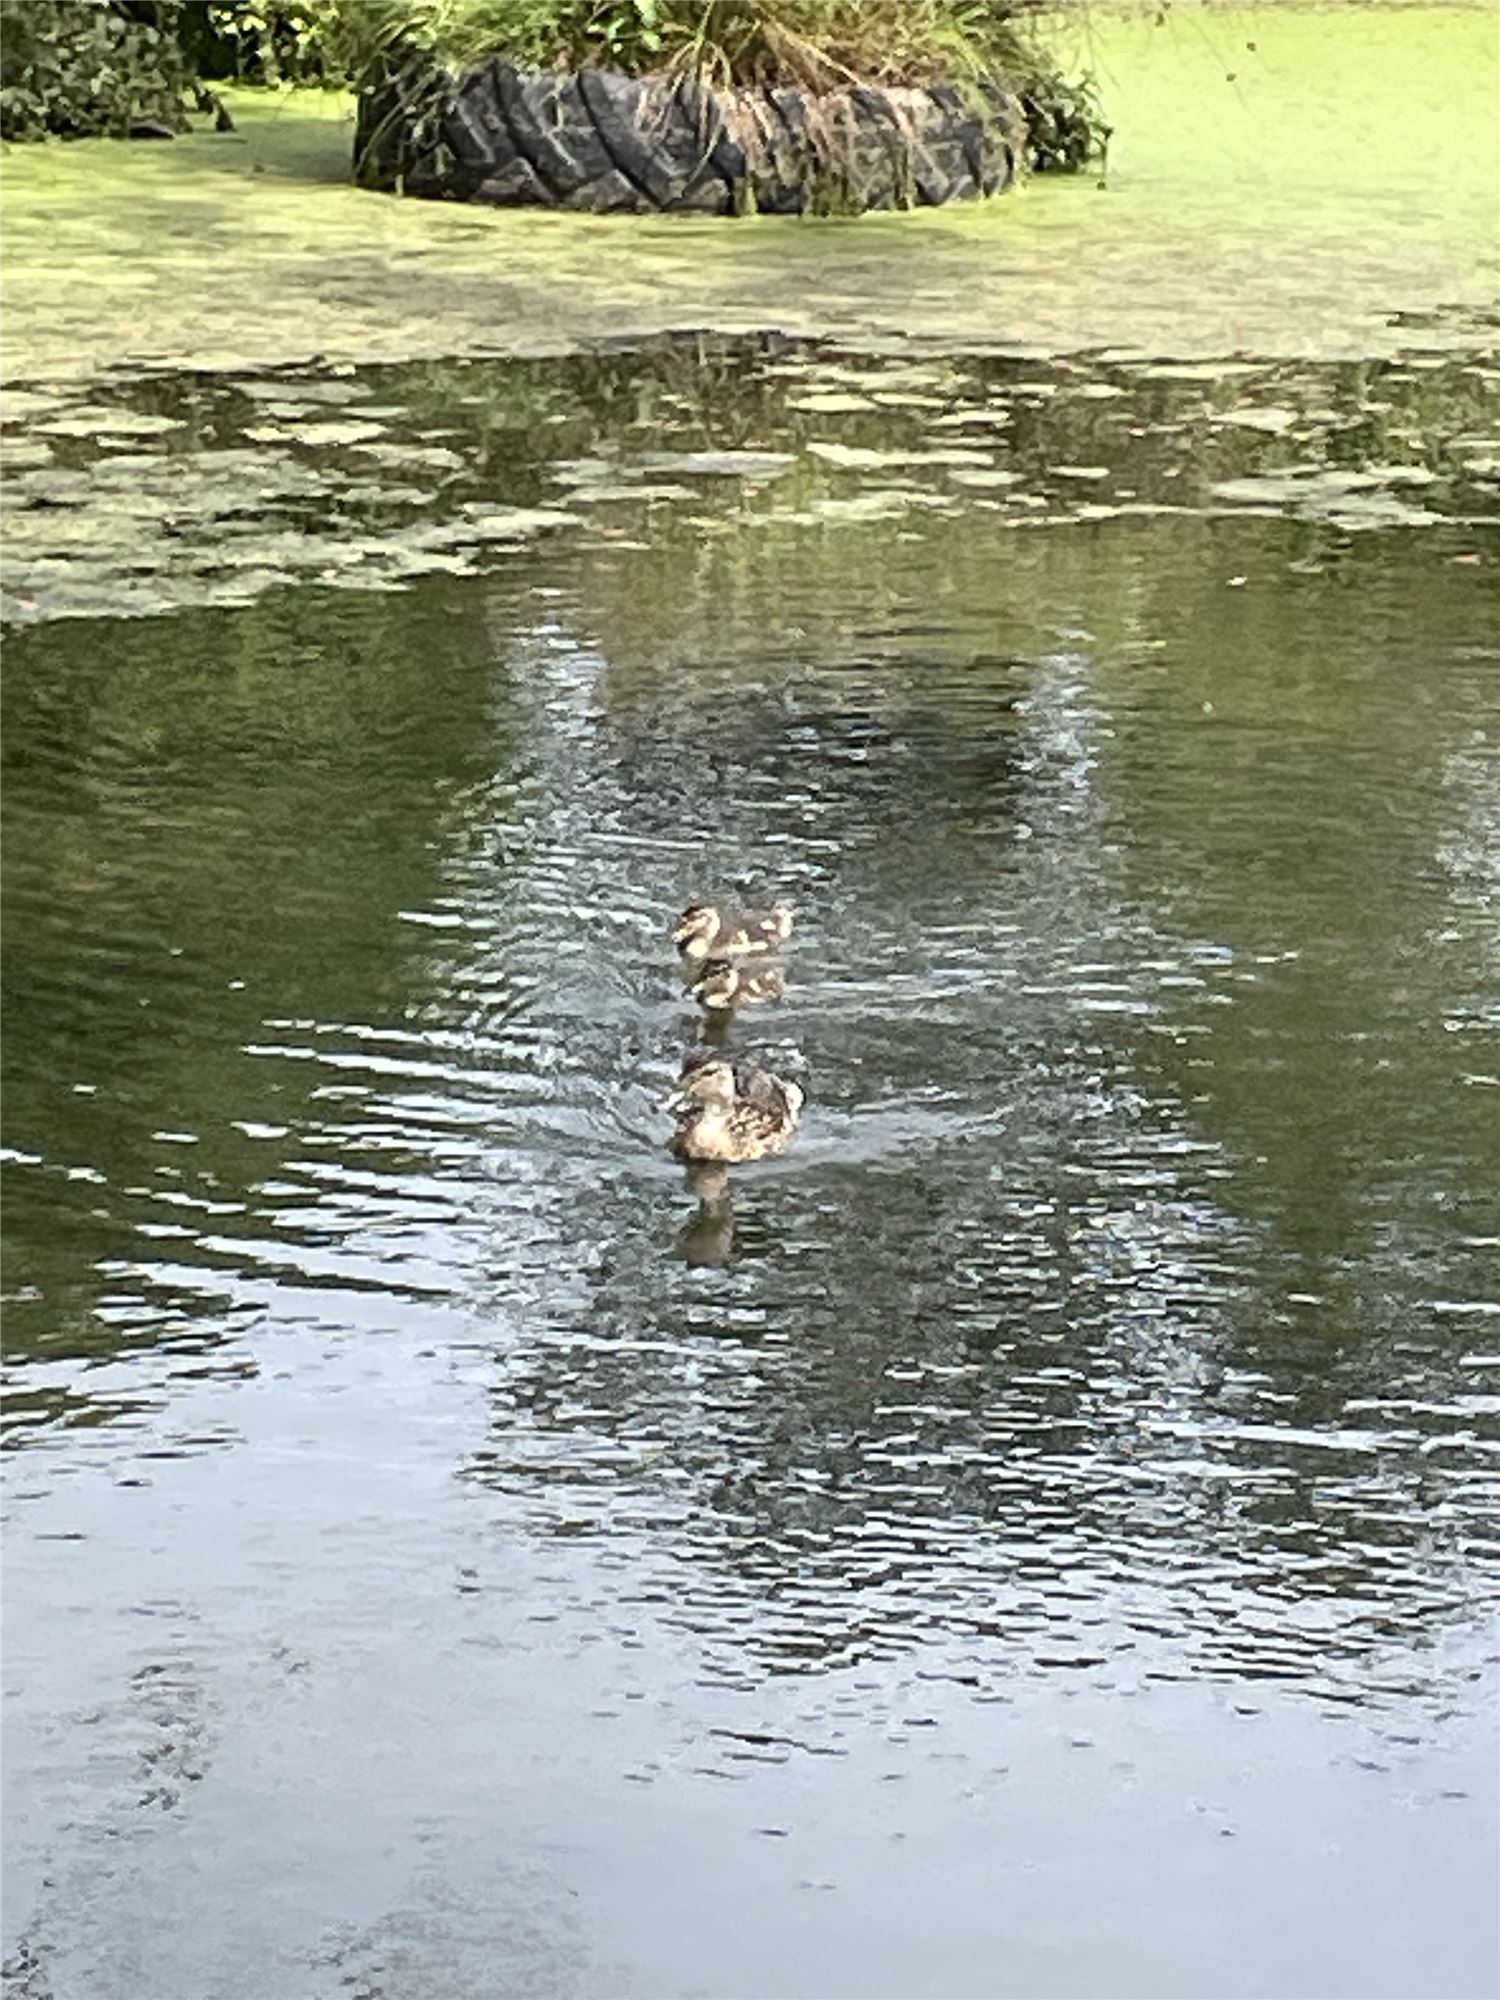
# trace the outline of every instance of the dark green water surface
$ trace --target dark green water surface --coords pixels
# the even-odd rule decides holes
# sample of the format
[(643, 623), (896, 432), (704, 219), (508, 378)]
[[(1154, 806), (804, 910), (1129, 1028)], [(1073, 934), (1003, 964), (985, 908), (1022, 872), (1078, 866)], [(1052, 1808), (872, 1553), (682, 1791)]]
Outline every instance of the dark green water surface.
[[(1494, 1610), (1500, 1559), (1500, 669), (1495, 358), (1429, 348), (1418, 325), (1394, 361), (1271, 366), (694, 343), (582, 361), (147, 379), (24, 405), (6, 545), (4, 1219), (9, 1455), (5, 1669), (8, 1977), (23, 2000), (454, 2000), (503, 1995), (1484, 1995), (1497, 1988)], [(696, 1192), (667, 1157), (660, 1101), (694, 1032), (664, 937), (675, 909), (707, 890), (791, 896), (800, 916), (785, 1002), (733, 1030), (807, 1078), (806, 1129), (786, 1158)]]

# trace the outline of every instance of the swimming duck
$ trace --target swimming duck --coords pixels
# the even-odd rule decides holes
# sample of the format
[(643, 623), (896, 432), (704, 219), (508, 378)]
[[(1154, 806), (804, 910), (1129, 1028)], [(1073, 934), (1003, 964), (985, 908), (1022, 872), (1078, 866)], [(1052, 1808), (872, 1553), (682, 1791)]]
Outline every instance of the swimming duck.
[(694, 963), (713, 958), (734, 958), (769, 955), (783, 950), (791, 934), (794, 920), (791, 906), (778, 902), (762, 912), (747, 912), (732, 920), (726, 918), (716, 904), (695, 901), (679, 915), (671, 936), (684, 960)]
[(677, 1088), (667, 1103), (679, 1120), (670, 1147), (678, 1158), (694, 1162), (744, 1162), (783, 1152), (797, 1131), (805, 1095), (800, 1085), (749, 1064), (735, 1064), (707, 1050), (688, 1057)]
[(769, 964), (745, 969), (729, 959), (716, 957), (706, 961), (690, 982), (689, 990), (693, 998), (709, 1012), (726, 1015), (738, 1005), (759, 1004), (780, 999), (785, 991), (784, 975), (779, 965)]

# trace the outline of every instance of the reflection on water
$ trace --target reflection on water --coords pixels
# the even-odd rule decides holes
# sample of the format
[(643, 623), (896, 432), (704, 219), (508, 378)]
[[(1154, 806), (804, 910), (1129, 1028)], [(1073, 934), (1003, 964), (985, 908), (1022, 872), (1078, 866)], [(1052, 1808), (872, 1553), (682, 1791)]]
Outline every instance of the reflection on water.
[[(929, 364), (757, 347), (541, 369), (407, 369), (353, 383), (388, 431), (417, 426), (459, 465), (439, 496), (397, 500), (325, 444), (316, 457), (348, 510), (393, 508), (371, 561), (387, 565), (422, 509), (557, 508), (542, 538), (391, 595), (308, 587), (219, 602), (211, 509), (149, 573), (185, 607), (162, 619), (46, 621), (12, 637), (6, 689), (6, 1285), (15, 1534), (85, 1478), (163, 1479), (172, 1459), (216, 1462), (252, 1548), (291, 1446), (253, 1430), (277, 1384), (342, 1371), (322, 1410), (336, 1461), (373, 1482), (411, 1452), (412, 1510), (350, 1547), (340, 1577), (416, 1604), (455, 1490), (479, 1554), (497, 1528), (542, 1550), (537, 1619), (574, 1620), (587, 1567), (594, 1636), (651, 1623), (690, 1651), (695, 1686), (733, 1691), (787, 1675), (833, 1704), (805, 1741), (834, 1749), (840, 1671), (911, 1667), (979, 1708), (1019, 1682), (1114, 1689), (1212, 1681), (1252, 1712), (1266, 1681), (1421, 1732), (1473, 1707), (1497, 1563), (1500, 1067), (1495, 963), (1500, 806), (1493, 485), (1475, 362), (1253, 372), (997, 359)], [(665, 931), (691, 894), (790, 895), (800, 915), (784, 1001), (735, 1020), (729, 1039), (809, 1076), (805, 1129), (782, 1160), (686, 1177), (666, 1156), (660, 1102), (698, 1032)], [(164, 1810), (191, 1794), (201, 1688), (179, 1663), (132, 1692)], [(114, 577), (114, 549), (39, 557), (21, 599), (73, 612)], [(238, 423), (232, 388), (162, 384), (174, 422)], [(732, 1774), (744, 1739), (702, 1727), (678, 1690), (697, 1768)], [(289, 1618), (317, 1504), (270, 1590)], [(442, 1657), (469, 1585), (423, 1617)], [(98, 505), (97, 447), (78, 445), (78, 505)], [(438, 1426), (430, 1409), (456, 1380), (466, 1416)]]

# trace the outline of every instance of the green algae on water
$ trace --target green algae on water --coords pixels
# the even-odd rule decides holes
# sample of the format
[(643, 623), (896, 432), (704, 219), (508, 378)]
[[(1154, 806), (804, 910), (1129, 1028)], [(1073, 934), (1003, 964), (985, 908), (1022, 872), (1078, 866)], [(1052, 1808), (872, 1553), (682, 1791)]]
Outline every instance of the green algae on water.
[[(1248, 363), (1228, 372), (1094, 361), (1091, 380), (1109, 395), (1078, 396), (1076, 363), (973, 359), (947, 369), (942, 396), (884, 409), (849, 385), (882, 380), (883, 359), (811, 345), (689, 340), (623, 358), (393, 366), (357, 379), (367, 420), (332, 418), (313, 391), (324, 378), (306, 371), (244, 383), (195, 375), (149, 378), (104, 402), (60, 396), (5, 433), (8, 525), (0, 563), (6, 617), (28, 623), (66, 615), (142, 615), (182, 605), (237, 603), (283, 584), (399, 589), (424, 575), (502, 568), (538, 536), (592, 551), (648, 532), (781, 536), (834, 525), (841, 533), (911, 515), (972, 512), (1016, 528), (1175, 514), (1280, 516), (1349, 531), (1488, 520), (1493, 508), (1492, 368), (1464, 354), (1436, 352), (1432, 369), (1387, 363)], [(824, 411), (819, 392), (831, 377), (863, 408)], [(315, 412), (309, 420), (263, 421), (277, 407)], [(541, 406), (550, 413), (543, 425), (518, 420)]]
[(234, 94), (236, 134), (196, 134), (157, 148), (105, 141), (13, 151), (6, 159), (5, 364), (10, 379), (34, 385), (144, 363), (242, 370), (323, 356), (364, 362), (449, 353), (549, 354), (623, 337), (646, 338), (686, 324), (731, 334), (765, 328), (886, 341), (910, 357), (912, 340), (954, 349), (1131, 349), (1159, 357), (1389, 353), (1405, 339), (1393, 316), (1455, 304), (1493, 309), (1500, 294), (1494, 233), (1500, 182), (1492, 113), (1500, 86), (1500, 18), (1487, 8), (1350, 6), (1331, 10), (1180, 8), (1163, 17), (1091, 15), (1074, 57), (1097, 72), (1115, 133), (1106, 185), (1046, 176), (991, 204), (815, 224), (578, 217), (404, 201), (347, 185), (353, 114), (348, 100), (316, 93)]

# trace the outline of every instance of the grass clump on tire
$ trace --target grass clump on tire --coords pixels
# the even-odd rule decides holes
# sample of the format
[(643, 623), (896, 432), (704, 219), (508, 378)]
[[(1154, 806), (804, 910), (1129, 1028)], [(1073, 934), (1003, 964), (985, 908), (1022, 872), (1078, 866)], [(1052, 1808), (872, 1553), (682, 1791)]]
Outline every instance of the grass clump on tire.
[(1089, 86), (1066, 81), (1039, 41), (1032, 0), (335, 0), (363, 85), (357, 162), (365, 183), (417, 193), (588, 208), (835, 211), (932, 203), (1006, 187), (1019, 167), (1079, 169), (1101, 153), (1108, 135)]

